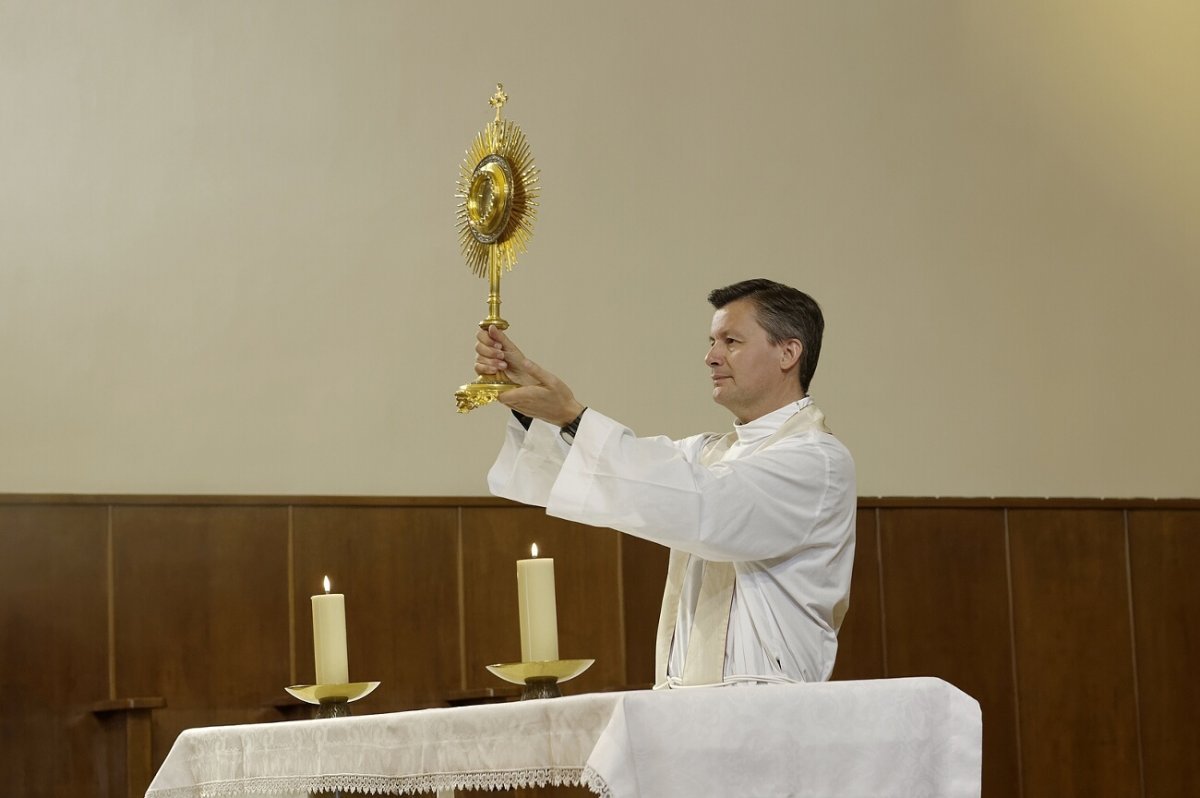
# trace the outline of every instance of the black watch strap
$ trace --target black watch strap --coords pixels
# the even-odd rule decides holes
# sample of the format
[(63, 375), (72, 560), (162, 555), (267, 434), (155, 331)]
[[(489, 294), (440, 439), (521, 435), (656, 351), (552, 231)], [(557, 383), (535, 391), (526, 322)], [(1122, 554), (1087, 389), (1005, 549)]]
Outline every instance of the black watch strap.
[(572, 444), (583, 416), (587, 409), (586, 406), (582, 412), (574, 419), (560, 428), (560, 435), (567, 444)]

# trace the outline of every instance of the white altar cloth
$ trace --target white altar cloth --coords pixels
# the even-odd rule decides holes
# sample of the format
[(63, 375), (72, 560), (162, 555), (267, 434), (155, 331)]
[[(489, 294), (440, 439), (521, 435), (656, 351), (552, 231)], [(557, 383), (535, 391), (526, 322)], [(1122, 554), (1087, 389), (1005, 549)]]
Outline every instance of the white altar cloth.
[(589, 694), (554, 699), (321, 720), (192, 729), (180, 735), (147, 792), (147, 798), (205, 798), (221, 796), (303, 796), (318, 791), (405, 795), (442, 790), (578, 784), (609, 798), (665, 798), (700, 795), (978, 798), (980, 794), (982, 731), (979, 703), (950, 685), (933, 677), (889, 680)]

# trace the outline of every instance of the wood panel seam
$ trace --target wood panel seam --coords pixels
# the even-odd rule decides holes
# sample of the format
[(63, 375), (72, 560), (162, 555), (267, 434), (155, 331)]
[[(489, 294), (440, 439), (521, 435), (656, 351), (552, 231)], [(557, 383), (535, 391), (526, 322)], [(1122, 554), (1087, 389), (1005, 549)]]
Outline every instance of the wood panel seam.
[(616, 575), (619, 655), (622, 666), (622, 677), (625, 684), (630, 684), (629, 667), (627, 649), (627, 636), (625, 610), (625, 591), (623, 567), (623, 547), (624, 535), (619, 533), (616, 536)]
[(1015, 750), (1016, 759), (1018, 798), (1022, 798), (1024, 794), (1024, 781), (1023, 776), (1019, 687), (1013, 587), (1009, 524), (1009, 510), (1005, 507), (1003, 515), (1004, 542), (1010, 652), (1010, 663), (1012, 676), (1014, 716)]
[(110, 701), (117, 698), (116, 688), (115, 596), (115, 563), (114, 540), (113, 509), (112, 505), (108, 505), (106, 509), (106, 557), (107, 631), (108, 687)]
[(879, 589), (880, 629), (882, 668), (884, 678), (888, 678), (889, 674), (888, 663), (887, 628), (887, 621), (885, 605), (884, 568), (882, 545), (881, 512), (880, 508), (874, 508), (874, 513), (876, 540), (877, 569)]
[(1130, 648), (1132, 663), (1134, 713), (1138, 758), (1140, 795), (1145, 798), (1145, 771), (1142, 734), (1142, 722), (1137, 654), (1137, 646), (1133, 597), (1130, 544), (1129, 511), (1123, 510), (1124, 552), (1127, 596), (1130, 630)]
[(458, 638), (460, 677), (459, 685), (461, 690), (467, 690), (467, 655), (464, 563), (463, 528), (463, 507), (458, 506), (456, 516), (456, 554), (458, 617)]
[(289, 651), (289, 678), (291, 684), (298, 684), (297, 674), (296, 617), (295, 586), (294, 514), (294, 505), (289, 505), (287, 509), (287, 592)]

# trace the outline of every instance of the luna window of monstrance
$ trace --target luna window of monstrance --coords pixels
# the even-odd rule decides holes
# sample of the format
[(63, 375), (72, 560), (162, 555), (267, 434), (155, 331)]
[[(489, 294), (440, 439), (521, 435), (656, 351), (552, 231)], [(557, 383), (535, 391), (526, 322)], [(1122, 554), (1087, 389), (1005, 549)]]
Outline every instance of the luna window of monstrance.
[[(500, 315), (500, 278), (503, 271), (511, 270), (516, 263), (518, 255), (526, 251), (536, 217), (539, 175), (524, 134), (514, 122), (502, 118), (502, 110), (508, 98), (500, 83), (488, 103), (495, 109), (495, 117), (475, 138), (460, 167), (456, 196), (458, 200), (457, 220), (461, 250), (469, 268), (479, 277), (487, 276), (489, 283), (488, 316), (478, 323), (485, 331), (491, 324), (502, 330), (510, 326)], [(500, 393), (516, 386), (503, 373), (496, 375), (480, 375), (474, 382), (461, 386), (455, 394), (458, 412), (464, 413), (494, 401)]]

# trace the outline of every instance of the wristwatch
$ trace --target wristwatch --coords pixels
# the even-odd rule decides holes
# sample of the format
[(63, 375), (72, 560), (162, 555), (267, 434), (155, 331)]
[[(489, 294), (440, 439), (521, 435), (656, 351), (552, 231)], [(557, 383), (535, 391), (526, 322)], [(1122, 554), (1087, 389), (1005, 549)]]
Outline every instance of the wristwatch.
[(573, 442), (584, 413), (587, 409), (586, 406), (582, 412), (574, 419), (560, 428), (560, 435), (565, 442), (570, 446)]

